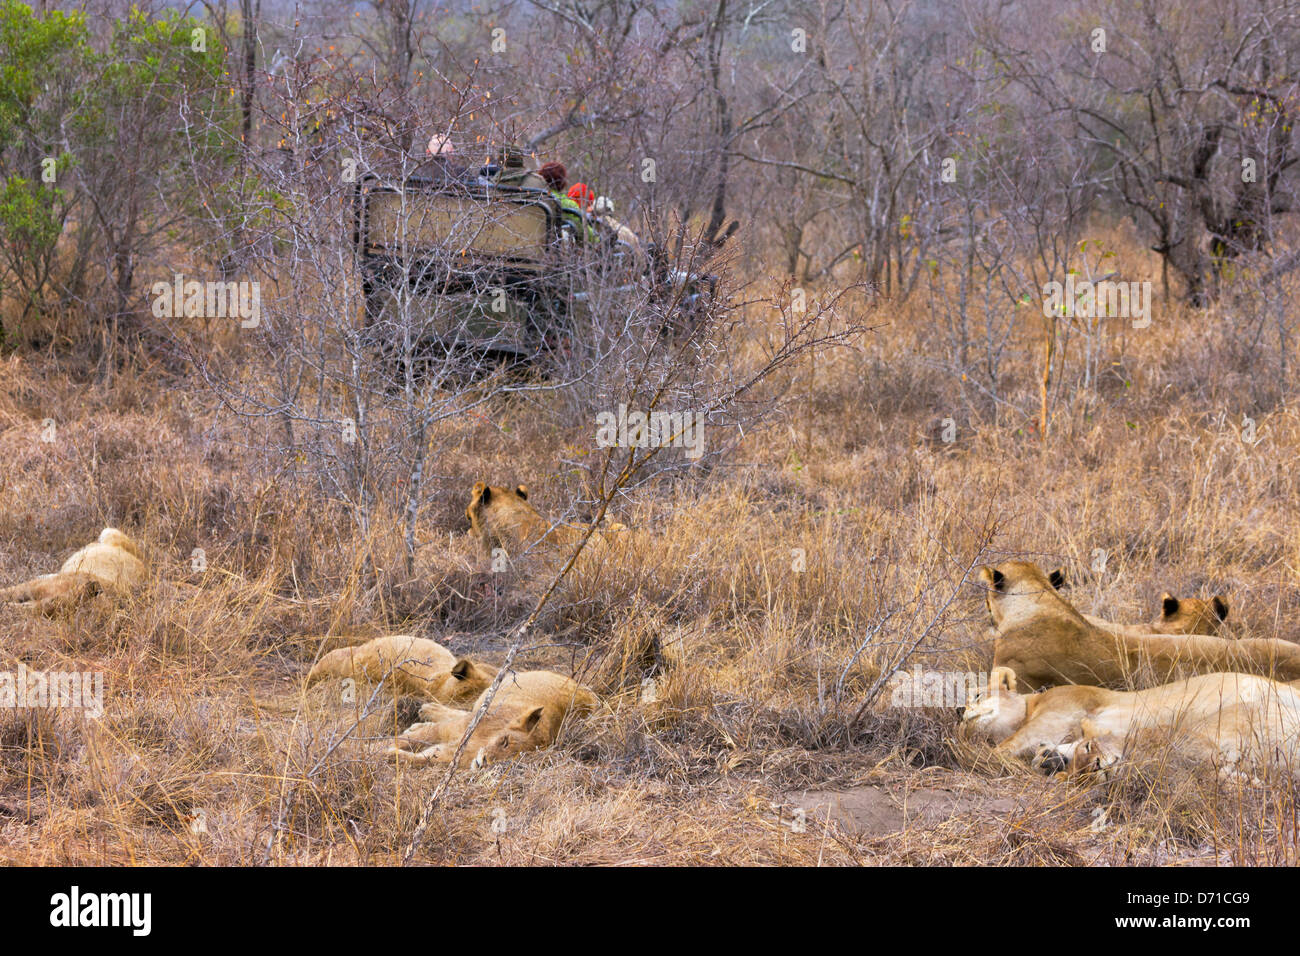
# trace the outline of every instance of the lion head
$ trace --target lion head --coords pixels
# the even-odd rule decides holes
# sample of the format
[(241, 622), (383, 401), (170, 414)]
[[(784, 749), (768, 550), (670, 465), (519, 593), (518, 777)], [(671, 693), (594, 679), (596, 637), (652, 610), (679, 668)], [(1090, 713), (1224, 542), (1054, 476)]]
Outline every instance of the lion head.
[(1171, 634), (1198, 634), (1211, 635), (1216, 634), (1227, 617), (1229, 610), (1227, 602), (1221, 595), (1216, 595), (1208, 601), (1197, 598), (1177, 598), (1166, 592), (1161, 597), (1161, 615), (1151, 625), (1153, 631)]
[(1080, 620), (1078, 612), (1058, 594), (1055, 582), (1032, 562), (1012, 560), (993, 566), (982, 566), (978, 572), (979, 581), (984, 585), (986, 603), (995, 626), (1000, 629), (1045, 615)]
[(976, 735), (998, 742), (1010, 737), (1025, 721), (1027, 714), (1026, 698), (1016, 692), (1016, 674), (1011, 668), (999, 666), (993, 668), (990, 674), (988, 692), (977, 695), (969, 702), (963, 711), (962, 718), (965, 727)]
[(495, 670), (468, 658), (458, 658), (447, 674), (438, 674), (431, 682), (434, 699), (457, 704), (463, 703), (467, 704), (477, 698), (492, 682), (495, 677)]
[(528, 500), (527, 488), (521, 484), (512, 489), (492, 486), (480, 481), (473, 486), (470, 501), (465, 512), (471, 526), (471, 532), (478, 540), (485, 555), (490, 556), (493, 548), (500, 547), (510, 553), (517, 554), (533, 543), (545, 533), (547, 524)]

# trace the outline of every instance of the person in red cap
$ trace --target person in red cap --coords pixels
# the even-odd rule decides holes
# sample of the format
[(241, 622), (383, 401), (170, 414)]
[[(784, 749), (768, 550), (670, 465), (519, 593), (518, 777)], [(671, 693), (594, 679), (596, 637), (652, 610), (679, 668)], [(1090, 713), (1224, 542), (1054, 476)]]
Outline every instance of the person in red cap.
[(595, 193), (584, 183), (576, 183), (568, 191), (567, 198), (577, 205), (580, 210), (600, 221), (637, 255), (643, 254), (639, 238), (611, 215), (613, 205), (607, 200), (599, 201)]
[(595, 193), (584, 183), (576, 183), (569, 190), (567, 194), (568, 198), (575, 201), (584, 210), (588, 210), (595, 199)]
[(580, 238), (593, 242), (598, 238), (585, 213), (585, 207), (590, 205), (591, 199), (580, 202), (575, 196), (592, 196), (591, 191), (584, 184), (578, 183), (566, 193), (567, 181), (567, 171), (561, 163), (549, 162), (540, 167), (538, 173), (547, 183), (548, 187), (559, 203), (562, 215), (572, 226), (576, 235)]

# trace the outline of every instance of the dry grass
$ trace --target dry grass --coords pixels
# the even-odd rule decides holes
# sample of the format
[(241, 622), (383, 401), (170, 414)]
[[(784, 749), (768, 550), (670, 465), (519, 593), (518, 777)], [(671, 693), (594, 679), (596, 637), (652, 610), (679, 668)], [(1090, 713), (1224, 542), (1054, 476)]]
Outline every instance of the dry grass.
[[(416, 859), (436, 863), (724, 864), (1297, 862), (1294, 782), (1227, 788), (1193, 767), (1130, 765), (1111, 783), (1062, 783), (993, 763), (989, 750), (958, 740), (955, 710), (862, 710), (882, 663), (924, 633), (916, 660), (948, 670), (986, 670), (989, 656), (981, 594), (960, 579), (971, 562), (1010, 553), (1069, 568), (1080, 608), (1127, 622), (1150, 619), (1158, 592), (1229, 594), (1236, 633), (1300, 639), (1295, 457), (1300, 451), (1300, 408), (1241, 358), (1224, 316), (1163, 307), (1150, 331), (1112, 331), (1102, 350), (1111, 371), (1093, 390), (1065, 389), (1047, 442), (1034, 429), (1038, 321), (1027, 316), (1008, 363), (1002, 404), (990, 403), (934, 368), (935, 328), (917, 308), (872, 316), (883, 327), (856, 348), (821, 357), (784, 418), (748, 437), (734, 460), (693, 481), (648, 486), (614, 516), (635, 529), (632, 546), (582, 566), (547, 612), (521, 663), (576, 673), (611, 704), (549, 751), (455, 777)], [(45, 619), (18, 608), (0, 608), (3, 666), (103, 671), (108, 700), (101, 720), (45, 711), (0, 713), (0, 861), (28, 863), (394, 863), (399, 857), (437, 772), (396, 770), (376, 755), (410, 710), (408, 702), (343, 701), (338, 687), (301, 688), (315, 655), (359, 635), (413, 630), (495, 663), (541, 582), (534, 568), (489, 575), (466, 537), (462, 506), (473, 481), (526, 482), (543, 512), (561, 513), (577, 491), (554, 451), (591, 440), (538, 403), (498, 402), (479, 424), (458, 424), (454, 449), (440, 459), (414, 575), (405, 572), (397, 524), (384, 518), (360, 541), (340, 508), (297, 487), (244, 448), (244, 433), (180, 381), (150, 367), (121, 368), (106, 387), (66, 354), (0, 356), (0, 582), (49, 570), (109, 522), (145, 543), (155, 579), (124, 606), (102, 598), (68, 616)], [(789, 793), (865, 787), (906, 795), (922, 788), (1005, 802), (996, 813), (975, 800), (888, 834), (810, 818), (805, 833), (790, 827)], [(1242, 414), (1257, 420), (1258, 445), (1241, 442)], [(957, 441), (936, 441), (936, 421), (955, 420)], [(54, 442), (39, 440), (43, 419), (57, 422)], [(205, 550), (207, 570), (192, 569), (193, 549)], [(1107, 554), (1105, 572), (1090, 570), (1098, 548)]]

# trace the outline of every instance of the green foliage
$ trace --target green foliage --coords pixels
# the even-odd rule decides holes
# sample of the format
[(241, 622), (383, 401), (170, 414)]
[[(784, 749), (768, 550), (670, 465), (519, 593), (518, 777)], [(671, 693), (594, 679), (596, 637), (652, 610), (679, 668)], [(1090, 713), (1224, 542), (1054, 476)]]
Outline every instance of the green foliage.
[[(89, 91), (84, 76), (92, 58), (84, 15), (54, 11), (38, 18), (31, 8), (14, 0), (0, 0), (0, 167), (6, 171), (0, 191), (0, 292), (18, 295), (25, 315), (41, 306), (43, 289), (67, 213), (70, 192), (58, 185), (61, 174), (67, 171), (72, 159), (66, 148), (64, 118), (77, 110)], [(54, 182), (45, 182), (41, 174), (48, 170), (55, 174)], [(0, 325), (0, 345), (4, 340), (4, 328)]]
[[(154, 15), (133, 8), (103, 37), (92, 36), (82, 13), (38, 13), (16, 0), (0, 0), (0, 223), (0, 300), (19, 301), (23, 316), (43, 311), (91, 258), (114, 263), (117, 305), (125, 308), (134, 283), (133, 265), (162, 236), (193, 215), (225, 229), (209, 198), (225, 184), (239, 146), (237, 105), (224, 75), (224, 55), (215, 32), (200, 21), (170, 10)], [(61, 243), (77, 247), (73, 262), (54, 255)], [(84, 233), (70, 244), (64, 226), (73, 220)]]
[(88, 56), (87, 33), (84, 17), (81, 13), (65, 14), (56, 10), (41, 18), (34, 16), (31, 8), (15, 0), (0, 0), (0, 150), (12, 144), (19, 138), (37, 131), (44, 116), (37, 103), (52, 78), (52, 71), (59, 67), (74, 67)]

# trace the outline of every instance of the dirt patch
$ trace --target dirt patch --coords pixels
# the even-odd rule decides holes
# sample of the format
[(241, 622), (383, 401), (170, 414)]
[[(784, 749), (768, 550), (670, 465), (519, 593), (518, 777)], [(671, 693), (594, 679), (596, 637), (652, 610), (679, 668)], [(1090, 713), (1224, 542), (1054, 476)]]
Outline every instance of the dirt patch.
[(933, 788), (889, 788), (881, 786), (864, 786), (843, 791), (823, 790), (798, 791), (785, 794), (785, 802), (791, 807), (803, 810), (810, 825), (830, 819), (847, 832), (862, 836), (875, 837), (901, 832), (913, 826), (934, 826), (955, 816), (975, 813), (1006, 814), (1020, 809), (1019, 800), (1004, 796), (995, 797), (970, 791)]

